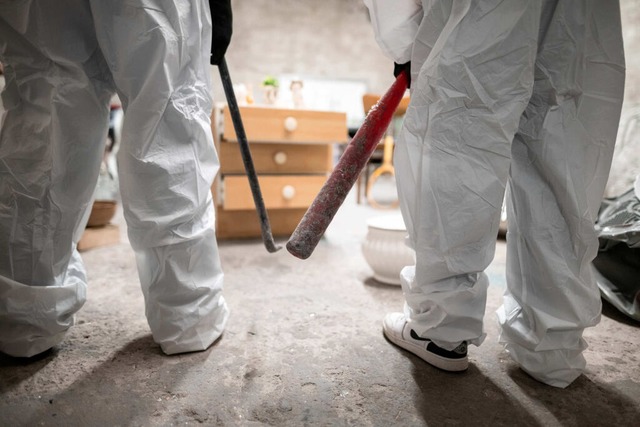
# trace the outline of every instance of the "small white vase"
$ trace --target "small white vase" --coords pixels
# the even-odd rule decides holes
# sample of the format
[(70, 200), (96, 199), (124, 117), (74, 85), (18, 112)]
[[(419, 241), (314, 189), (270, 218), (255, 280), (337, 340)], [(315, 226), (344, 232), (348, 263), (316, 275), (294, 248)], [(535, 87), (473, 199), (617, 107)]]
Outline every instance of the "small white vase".
[(400, 272), (406, 265), (415, 265), (415, 252), (405, 244), (405, 238), (407, 234), (405, 226), (401, 215), (389, 215), (372, 218), (367, 222), (368, 230), (365, 240), (362, 246), (362, 251), (365, 259), (374, 272), (374, 279), (385, 284), (400, 285)]

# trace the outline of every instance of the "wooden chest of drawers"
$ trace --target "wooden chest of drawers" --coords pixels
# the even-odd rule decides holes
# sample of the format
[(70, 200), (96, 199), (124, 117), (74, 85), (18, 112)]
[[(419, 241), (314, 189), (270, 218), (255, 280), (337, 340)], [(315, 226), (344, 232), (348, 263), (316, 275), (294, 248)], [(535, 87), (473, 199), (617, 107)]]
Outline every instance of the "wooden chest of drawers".
[[(333, 166), (333, 144), (347, 142), (346, 113), (257, 107), (239, 107), (250, 146), (253, 160), (274, 235), (289, 237), (324, 183)], [(216, 232), (219, 239), (232, 238), (257, 237), (261, 235), (259, 222), (229, 111), (225, 106), (215, 109), (212, 121), (218, 154), (220, 158), (220, 172), (212, 187), (217, 217)]]

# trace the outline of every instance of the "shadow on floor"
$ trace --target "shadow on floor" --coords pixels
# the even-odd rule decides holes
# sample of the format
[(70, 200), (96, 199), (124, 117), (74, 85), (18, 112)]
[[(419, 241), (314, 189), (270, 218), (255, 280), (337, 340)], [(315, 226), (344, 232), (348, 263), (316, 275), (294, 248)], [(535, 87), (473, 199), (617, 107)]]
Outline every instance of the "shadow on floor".
[[(445, 372), (428, 365), (418, 358), (411, 356), (413, 367), (412, 375), (421, 392), (415, 396), (414, 403), (424, 419), (427, 425), (459, 425), (504, 426), (508, 425), (529, 426), (536, 426), (540, 423), (532, 416), (524, 406), (496, 384), (472, 363), (466, 372), (458, 373)], [(468, 398), (473, 395), (473, 399)]]
[[(410, 359), (413, 365), (412, 376), (421, 391), (414, 396), (414, 404), (427, 425), (532, 426), (547, 425), (549, 416), (538, 417), (542, 413), (538, 408), (534, 411), (522, 405), (516, 397), (505, 388), (498, 385), (485, 375), (472, 362), (467, 371), (462, 373), (449, 373), (430, 366), (418, 358), (398, 349)], [(543, 385), (530, 377), (516, 366), (512, 366), (508, 371), (508, 375), (526, 397), (528, 406), (532, 404), (538, 407), (543, 407), (559, 425), (568, 426), (626, 426), (635, 425), (640, 417), (640, 412), (635, 404), (614, 388), (605, 384), (592, 381), (583, 375), (565, 390)]]
[[(13, 403), (3, 415), (3, 420), (13, 426), (24, 425), (142, 425), (178, 422), (182, 424), (190, 422), (201, 423), (206, 421), (195, 408), (180, 406), (179, 411), (167, 411), (166, 407), (185, 397), (183, 393), (175, 392), (186, 374), (204, 363), (217, 343), (203, 352), (167, 357), (154, 342), (151, 336), (147, 335), (131, 342), (102, 363), (85, 374), (68, 387), (58, 393), (39, 396)], [(35, 359), (23, 360), (4, 357), (0, 362), (0, 369), (11, 372), (9, 387), (34, 375), (45, 365), (57, 357), (55, 350)], [(170, 421), (161, 417), (172, 416)]]
[(0, 395), (3, 395), (13, 389), (19, 384), (31, 377), (35, 375), (58, 356), (58, 351), (55, 347), (29, 358), (12, 357), (0, 352)]
[(636, 425), (640, 419), (640, 411), (636, 405), (613, 387), (604, 383), (596, 382), (582, 375), (566, 388), (562, 389), (551, 387), (541, 388), (539, 383), (517, 367), (513, 366), (509, 369), (508, 374), (528, 398), (547, 409), (561, 425), (582, 426), (596, 425), (601, 426), (627, 426)]
[(610, 303), (603, 299), (602, 302), (602, 315), (607, 317), (613, 320), (630, 326), (634, 326), (640, 328), (640, 321), (637, 321), (627, 316), (621, 312)]

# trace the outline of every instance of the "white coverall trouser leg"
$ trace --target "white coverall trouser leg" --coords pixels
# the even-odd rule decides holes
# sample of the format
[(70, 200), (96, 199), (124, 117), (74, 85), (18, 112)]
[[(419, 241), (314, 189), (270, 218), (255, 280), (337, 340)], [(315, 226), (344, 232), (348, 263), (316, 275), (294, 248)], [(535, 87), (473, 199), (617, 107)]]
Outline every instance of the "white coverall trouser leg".
[(84, 268), (75, 246), (82, 232), (91, 204), (106, 138), (110, 97), (115, 89), (122, 100), (125, 114), (118, 161), (122, 201), (130, 240), (135, 251), (147, 317), (154, 339), (167, 354), (205, 349), (221, 335), (229, 313), (221, 291), (223, 279), (213, 227), (214, 215), (210, 187), (219, 165), (210, 130), (211, 97), (209, 55), (211, 25), (209, 7), (206, 1), (91, 1), (67, 1), (63, 7), (55, 2), (11, 2), (0, 4), (0, 58), (6, 65), (7, 86), (2, 96), (6, 113), (0, 137), (0, 342), (0, 351), (16, 356), (32, 356), (59, 343), (85, 300), (86, 282)]
[(508, 182), (508, 290), (498, 316), (502, 327), (501, 340), (522, 368), (540, 381), (559, 387), (567, 386), (585, 369), (583, 330), (598, 323), (601, 306), (598, 289), (589, 268), (599, 246), (593, 226), (608, 177), (623, 95), (624, 63), (618, 4), (595, 1), (534, 2), (524, 1), (422, 1), (424, 16), (417, 30), (411, 53), (413, 76), (410, 103), (395, 153), (395, 167), (404, 217), (411, 242), (417, 253), (417, 266), (405, 268), (401, 275), (406, 302), (405, 311), (415, 331), (449, 350), (465, 340), (478, 346), (484, 339), (483, 325), (488, 279), (484, 271), (493, 258), (504, 192)]

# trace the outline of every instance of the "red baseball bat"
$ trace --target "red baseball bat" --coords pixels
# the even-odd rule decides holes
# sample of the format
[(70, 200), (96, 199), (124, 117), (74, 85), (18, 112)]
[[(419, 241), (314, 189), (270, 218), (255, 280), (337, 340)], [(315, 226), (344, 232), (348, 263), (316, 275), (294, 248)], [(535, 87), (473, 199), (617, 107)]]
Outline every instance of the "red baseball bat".
[(359, 129), (343, 153), (334, 169), (296, 228), (286, 245), (287, 250), (293, 255), (301, 259), (307, 259), (312, 253), (335, 215), (375, 150), (379, 142), (386, 131), (403, 97), (408, 85), (407, 71), (403, 70), (397, 77), (395, 81), (383, 96), (369, 112)]

